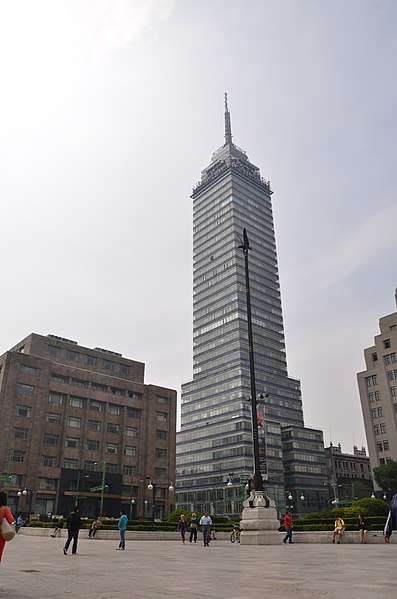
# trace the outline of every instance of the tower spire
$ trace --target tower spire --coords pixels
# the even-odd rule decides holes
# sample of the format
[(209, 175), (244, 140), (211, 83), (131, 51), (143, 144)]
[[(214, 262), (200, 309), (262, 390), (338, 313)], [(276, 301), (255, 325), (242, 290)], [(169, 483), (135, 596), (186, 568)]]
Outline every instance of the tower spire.
[(230, 113), (228, 107), (228, 102), (227, 93), (225, 93), (225, 145), (229, 145), (232, 144), (232, 139), (231, 124)]

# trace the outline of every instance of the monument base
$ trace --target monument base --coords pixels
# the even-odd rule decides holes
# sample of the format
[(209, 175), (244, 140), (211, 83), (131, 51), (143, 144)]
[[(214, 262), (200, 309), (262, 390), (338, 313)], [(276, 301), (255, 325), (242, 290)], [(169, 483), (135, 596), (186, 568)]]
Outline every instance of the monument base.
[(242, 518), (240, 522), (241, 535), (240, 536), (240, 543), (250, 545), (280, 545), (281, 539), (279, 531), (280, 523), (277, 517), (277, 511), (275, 507), (275, 502), (264, 495), (263, 491), (254, 491), (254, 494), (243, 503), (243, 507)]

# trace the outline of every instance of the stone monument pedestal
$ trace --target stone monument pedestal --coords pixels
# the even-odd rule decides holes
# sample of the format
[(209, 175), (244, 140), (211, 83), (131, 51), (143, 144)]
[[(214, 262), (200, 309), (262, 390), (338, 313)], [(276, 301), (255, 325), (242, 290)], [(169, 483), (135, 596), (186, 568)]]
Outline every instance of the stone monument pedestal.
[(275, 502), (264, 495), (263, 491), (254, 491), (254, 494), (244, 501), (243, 506), (242, 519), (240, 523), (241, 534), (239, 543), (249, 545), (278, 545), (281, 541), (281, 537), (279, 531), (280, 523), (277, 517), (277, 511), (275, 507)]

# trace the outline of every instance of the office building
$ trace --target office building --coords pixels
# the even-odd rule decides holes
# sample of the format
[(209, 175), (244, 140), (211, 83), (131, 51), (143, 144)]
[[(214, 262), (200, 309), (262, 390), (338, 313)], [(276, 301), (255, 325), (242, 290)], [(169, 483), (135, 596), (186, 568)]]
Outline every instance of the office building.
[[(45, 336), (31, 334), (0, 357), (0, 420), (3, 426), (0, 441), (0, 472), (3, 484), (8, 488), (10, 505), (14, 512), (45, 514), (50, 513), (67, 513), (77, 501), (84, 516), (118, 516), (121, 508), (131, 517), (164, 517), (174, 506), (176, 391), (144, 383), (145, 364), (125, 358), (119, 353), (98, 348), (92, 349), (80, 346), (77, 342), (51, 335)], [(148, 489), (150, 479), (154, 488)]]
[[(231, 116), (225, 101), (225, 144), (213, 154), (209, 167), (202, 170), (201, 179), (193, 191), (193, 380), (182, 385), (181, 429), (177, 436), (177, 505), (186, 509), (203, 509), (228, 515), (240, 512), (242, 499), (253, 470), (250, 384), (244, 256), (239, 246), (243, 229), (246, 228), (252, 250), (250, 254), (250, 274), (256, 381), (257, 392), (262, 396), (260, 407), (263, 412), (260, 431), (261, 463), (268, 493), (281, 509), (285, 509), (285, 493), (304, 486), (306, 495), (318, 506), (322, 501), (326, 476), (324, 451), (308, 459), (304, 440), (294, 439), (292, 450), (298, 449), (297, 462), (285, 464), (283, 450), (283, 430), (287, 427), (291, 435), (305, 434), (300, 385), (299, 381), (288, 376), (271, 196), (270, 183), (261, 176), (259, 168), (250, 161), (246, 153), (232, 141)], [(321, 431), (317, 431), (317, 442), (323, 446)]]
[[(397, 325), (397, 311), (379, 319), (379, 325), (380, 333), (374, 337), (374, 344), (364, 350), (365, 370), (357, 374), (358, 385), (366, 435), (370, 461), (372, 469), (391, 460), (397, 461)], [(397, 306), (397, 289), (395, 298)]]

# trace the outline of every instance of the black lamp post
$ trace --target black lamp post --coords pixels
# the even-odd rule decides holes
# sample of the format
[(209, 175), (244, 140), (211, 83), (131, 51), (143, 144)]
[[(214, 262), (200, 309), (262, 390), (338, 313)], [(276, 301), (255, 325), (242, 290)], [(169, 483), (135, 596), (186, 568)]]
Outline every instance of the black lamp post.
[(32, 487), (30, 487), (29, 492), (29, 519), (30, 521), (30, 517), (32, 510), (32, 506), (33, 496), (35, 492)]
[(263, 492), (263, 481), (260, 471), (259, 448), (257, 410), (256, 386), (255, 381), (255, 370), (252, 325), (251, 306), (250, 293), (249, 269), (248, 256), (250, 247), (246, 228), (243, 229), (243, 242), (237, 247), (242, 250), (244, 255), (245, 263), (246, 294), (247, 308), (248, 334), (250, 371), (251, 393), (252, 428), (254, 463), (254, 473), (253, 477), (254, 491)]
[(156, 483), (152, 482), (153, 481), (149, 478), (151, 477), (145, 477), (149, 480), (149, 484), (147, 486), (148, 489), (152, 491), (152, 527), (154, 531), (155, 510), (156, 506), (155, 504), (156, 490)]

